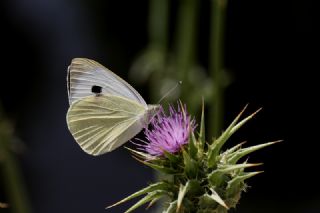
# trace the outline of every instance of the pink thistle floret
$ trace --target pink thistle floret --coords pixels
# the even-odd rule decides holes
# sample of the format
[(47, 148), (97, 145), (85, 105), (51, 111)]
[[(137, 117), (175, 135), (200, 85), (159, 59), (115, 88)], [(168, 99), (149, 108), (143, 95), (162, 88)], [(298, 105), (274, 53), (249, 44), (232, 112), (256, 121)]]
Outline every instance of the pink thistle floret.
[(148, 141), (143, 147), (144, 151), (153, 156), (163, 156), (165, 152), (175, 153), (179, 151), (183, 145), (187, 144), (189, 140), (190, 133), (194, 130), (195, 126), (195, 121), (187, 114), (186, 107), (182, 110), (178, 105), (178, 110), (175, 110), (171, 105), (169, 108), (169, 115), (166, 115), (162, 107), (160, 109), (157, 115), (152, 119), (151, 124), (151, 129), (146, 128), (144, 132)]

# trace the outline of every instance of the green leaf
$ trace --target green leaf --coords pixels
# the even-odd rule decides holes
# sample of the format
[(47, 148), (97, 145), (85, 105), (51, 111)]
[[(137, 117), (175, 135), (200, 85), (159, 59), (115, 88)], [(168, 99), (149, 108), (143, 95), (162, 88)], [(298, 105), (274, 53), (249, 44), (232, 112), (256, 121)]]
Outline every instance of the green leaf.
[(228, 149), (222, 153), (217, 157), (217, 161), (218, 161), (223, 164), (229, 164), (228, 159), (231, 155), (231, 154), (240, 149), (245, 142), (241, 142), (243, 143), (240, 143), (236, 145), (229, 149)]
[(233, 153), (228, 157), (227, 156), (229, 164), (233, 164), (235, 163), (243, 157), (255, 151), (259, 150), (263, 148), (271, 145), (274, 144), (281, 142), (281, 140), (278, 141), (270, 142), (254, 146), (253, 146), (246, 148), (240, 149)]
[(226, 190), (227, 197), (232, 196), (242, 190), (241, 185), (244, 185), (244, 181), (247, 179), (252, 177), (258, 174), (262, 173), (262, 171), (257, 171), (259, 172), (249, 172), (242, 175), (237, 176), (228, 182), (228, 184)]
[(142, 189), (135, 193), (129, 196), (114, 204), (107, 207), (105, 208), (108, 209), (115, 206), (119, 205), (130, 200), (134, 198), (142, 195), (148, 193), (159, 190), (167, 191), (171, 191), (172, 187), (173, 186), (169, 186), (171, 185), (165, 182), (158, 182)]
[(205, 193), (207, 194), (205, 194), (200, 197), (199, 196), (199, 201), (198, 205), (200, 206), (200, 209), (208, 209), (208, 208), (212, 209), (216, 208), (217, 204), (217, 202), (211, 198), (209, 194)]
[(197, 162), (198, 161), (193, 160), (187, 152), (183, 149), (182, 150), (184, 162), (185, 167), (184, 168), (185, 174), (191, 179), (196, 178), (198, 173), (199, 166)]
[(218, 187), (220, 186), (225, 179), (222, 177), (226, 174), (228, 174), (237, 170), (250, 167), (261, 165), (262, 164), (251, 164), (243, 163), (245, 164), (227, 165), (215, 170), (210, 174), (208, 176), (208, 180), (210, 184), (213, 188)]
[(191, 138), (189, 140), (188, 147), (189, 155), (192, 157), (190, 158), (196, 159), (198, 151), (197, 146), (196, 148), (197, 141), (193, 132), (191, 132)]
[(238, 123), (233, 127), (232, 128), (230, 132), (231, 136), (233, 134), (239, 129), (248, 121), (254, 117), (258, 112), (262, 110), (262, 108), (259, 109), (250, 115), (248, 116), (244, 119)]
[(196, 209), (194, 201), (189, 200), (188, 197), (184, 197), (183, 202), (183, 206), (182, 204), (180, 211), (178, 212), (183, 213), (190, 213), (195, 212), (195, 207)]
[(150, 167), (161, 172), (168, 174), (177, 174), (181, 173), (177, 170), (170, 167), (165, 166), (160, 164), (153, 163), (146, 161), (144, 161), (140, 159), (133, 156), (133, 158), (145, 165)]
[(188, 195), (192, 197), (196, 197), (199, 196), (204, 193), (202, 192), (204, 191), (199, 181), (200, 180), (195, 179), (189, 180), (188, 181), (189, 186), (187, 194)]
[(209, 147), (208, 152), (208, 164), (209, 168), (214, 168), (212, 167), (216, 166), (216, 159), (220, 151), (220, 150), (226, 141), (230, 138), (232, 134), (231, 132), (233, 128), (237, 123), (241, 116), (245, 110), (247, 106), (245, 106), (245, 107), (238, 115), (229, 126), (222, 134), (219, 138), (214, 141)]
[(226, 209), (228, 209), (228, 207), (221, 197), (218, 194), (214, 189), (210, 189), (211, 191), (211, 195), (207, 194), (207, 193), (203, 195), (199, 198), (199, 205), (201, 209), (216, 209), (218, 204), (222, 206)]
[(176, 155), (166, 151), (167, 150), (163, 150), (164, 155), (171, 163), (176, 164), (180, 161), (180, 156), (178, 155)]
[(224, 165), (219, 168), (218, 170), (223, 173), (229, 173), (239, 169), (252, 167), (261, 165), (261, 163), (250, 164), (248, 163), (244, 163), (242, 164), (228, 165)]
[(126, 211), (124, 212), (127, 213), (134, 211), (134, 210), (148, 202), (153, 201), (151, 200), (157, 199), (157, 200), (162, 197), (169, 194), (168, 193), (167, 191), (160, 190), (156, 190), (158, 191), (154, 191), (149, 193), (135, 204), (130, 208)]
[(224, 156), (229, 155), (234, 152), (238, 150), (242, 147), (242, 145), (246, 143), (247, 142), (242, 142), (236, 145), (231, 148), (227, 149), (226, 151), (221, 154)]

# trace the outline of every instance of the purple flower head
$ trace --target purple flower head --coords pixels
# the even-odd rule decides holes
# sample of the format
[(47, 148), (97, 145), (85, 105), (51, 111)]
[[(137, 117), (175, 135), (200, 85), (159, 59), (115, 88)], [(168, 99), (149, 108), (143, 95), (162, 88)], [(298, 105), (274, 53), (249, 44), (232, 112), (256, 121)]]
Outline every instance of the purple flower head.
[(148, 141), (146, 144), (142, 145), (143, 150), (149, 154), (153, 156), (162, 156), (166, 150), (166, 152), (175, 153), (179, 151), (183, 145), (188, 143), (190, 133), (194, 130), (195, 126), (195, 121), (188, 116), (185, 105), (182, 110), (178, 105), (178, 109), (176, 111), (173, 106), (169, 106), (169, 115), (166, 115), (162, 107), (160, 109), (157, 115), (152, 119), (151, 124), (151, 129), (146, 128), (144, 132)]

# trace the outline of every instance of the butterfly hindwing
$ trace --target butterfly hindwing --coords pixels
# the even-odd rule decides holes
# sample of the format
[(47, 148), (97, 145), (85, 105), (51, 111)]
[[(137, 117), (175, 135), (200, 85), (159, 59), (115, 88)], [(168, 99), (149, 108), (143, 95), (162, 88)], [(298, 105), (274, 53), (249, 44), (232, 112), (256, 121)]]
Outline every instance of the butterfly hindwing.
[(73, 136), (83, 150), (89, 154), (94, 155), (100, 155), (113, 150), (120, 146), (133, 137), (144, 127), (147, 110), (143, 105), (135, 101), (133, 101), (125, 97), (110, 95), (100, 95), (98, 96), (90, 96), (82, 98), (74, 102), (70, 107), (67, 114), (67, 119), (68, 127)]

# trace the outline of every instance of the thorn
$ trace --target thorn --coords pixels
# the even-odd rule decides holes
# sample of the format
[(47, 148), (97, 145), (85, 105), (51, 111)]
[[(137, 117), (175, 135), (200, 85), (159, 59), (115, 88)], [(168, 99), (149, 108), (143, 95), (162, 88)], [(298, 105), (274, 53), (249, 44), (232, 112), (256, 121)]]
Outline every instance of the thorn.
[(285, 140), (278, 140), (274, 141), (270, 142), (270, 143), (274, 144), (283, 142)]
[(264, 164), (265, 163), (250, 163), (250, 167), (260, 166)]
[(254, 176), (265, 172), (263, 171), (255, 171), (257, 172), (252, 172), (253, 177)]
[(262, 107), (260, 108), (253, 113), (249, 116), (248, 117), (252, 118), (253, 117), (259, 112), (262, 110)]
[(238, 144), (239, 146), (240, 147), (248, 142), (246, 141), (244, 141)]
[(118, 205), (118, 201), (117, 203), (110, 205), (106, 207), (105, 208), (105, 209), (109, 209)]
[(239, 118), (244, 112), (246, 110), (248, 106), (248, 105), (247, 103), (238, 115), (237, 118)]
[(145, 164), (145, 160), (144, 162), (142, 159), (140, 159), (137, 157), (133, 155), (132, 154), (132, 158), (133, 158), (139, 162), (143, 164)]
[(152, 207), (157, 200), (158, 199), (153, 199), (155, 200), (150, 201), (147, 207), (146, 206), (146, 210), (147, 210)]
[(264, 143), (269, 145), (267, 146), (271, 145), (283, 142), (285, 140), (278, 140), (274, 141)]

